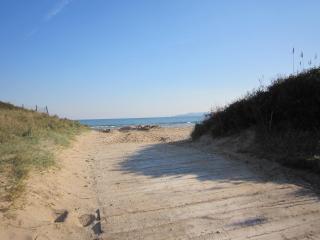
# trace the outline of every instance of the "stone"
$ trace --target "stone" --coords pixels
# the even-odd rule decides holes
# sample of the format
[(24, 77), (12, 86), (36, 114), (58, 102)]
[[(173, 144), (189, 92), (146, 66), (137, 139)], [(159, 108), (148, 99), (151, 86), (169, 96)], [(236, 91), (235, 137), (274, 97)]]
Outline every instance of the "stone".
[(92, 214), (84, 214), (80, 216), (79, 219), (80, 224), (84, 227), (88, 226), (94, 222), (95, 218), (96, 217)]

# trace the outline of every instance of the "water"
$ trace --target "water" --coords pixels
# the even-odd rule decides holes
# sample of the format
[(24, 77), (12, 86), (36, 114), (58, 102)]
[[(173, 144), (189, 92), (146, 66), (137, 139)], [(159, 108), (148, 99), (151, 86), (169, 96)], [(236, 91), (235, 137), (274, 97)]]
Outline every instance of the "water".
[(119, 128), (125, 126), (148, 125), (158, 125), (164, 127), (172, 127), (191, 126), (203, 120), (203, 116), (186, 116), (182, 117), (163, 117), (141, 118), (132, 118), (110, 119), (93, 119), (79, 120), (80, 123), (83, 124), (87, 125), (93, 128), (100, 129), (104, 129)]

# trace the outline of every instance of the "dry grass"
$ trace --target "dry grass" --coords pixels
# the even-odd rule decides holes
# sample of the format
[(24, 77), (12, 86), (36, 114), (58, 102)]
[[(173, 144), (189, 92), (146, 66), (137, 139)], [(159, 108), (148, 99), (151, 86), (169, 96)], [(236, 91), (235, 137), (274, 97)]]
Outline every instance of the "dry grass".
[(53, 149), (59, 146), (67, 146), (75, 135), (81, 132), (85, 127), (81, 126), (78, 122), (65, 119), (60, 119), (56, 116), (49, 116), (45, 114), (19, 108), (7, 103), (0, 102), (0, 196), (2, 201), (11, 202), (20, 195), (23, 189), (23, 181), (28, 175), (30, 169), (42, 170), (54, 165), (54, 160)]

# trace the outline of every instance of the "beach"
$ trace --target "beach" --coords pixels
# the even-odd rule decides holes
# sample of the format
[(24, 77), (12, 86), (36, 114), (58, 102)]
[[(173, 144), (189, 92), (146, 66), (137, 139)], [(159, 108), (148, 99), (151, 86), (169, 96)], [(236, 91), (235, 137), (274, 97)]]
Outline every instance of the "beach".
[[(269, 163), (268, 169), (277, 167), (276, 174), (267, 174), (261, 162), (253, 163), (249, 158), (228, 152), (223, 152), (208, 138), (204, 138), (196, 143), (191, 142), (190, 136), (193, 126), (164, 128), (157, 127), (146, 130), (113, 130), (109, 132), (91, 130), (79, 136), (68, 149), (57, 152), (58, 165), (45, 172), (30, 175), (23, 199), (16, 203), (17, 208), (1, 214), (0, 239), (114, 239), (320, 239), (320, 206), (319, 197), (306, 182), (294, 180), (286, 170), (280, 171), (281, 167)], [(93, 215), (94, 219), (87, 227), (80, 220), (83, 215)], [(67, 211), (66, 217), (60, 222), (56, 222), (57, 217)]]
[(320, 240), (320, 41), (319, 1), (111, 1), (44, 0), (40, 1), (0, 1), (0, 53), (0, 205), (0, 240)]

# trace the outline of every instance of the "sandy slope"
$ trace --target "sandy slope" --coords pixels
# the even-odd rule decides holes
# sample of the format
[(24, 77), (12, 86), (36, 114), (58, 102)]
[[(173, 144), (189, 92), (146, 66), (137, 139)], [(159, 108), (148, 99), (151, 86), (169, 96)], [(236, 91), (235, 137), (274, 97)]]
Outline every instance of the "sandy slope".
[[(34, 176), (38, 184), (30, 185), (25, 208), (16, 212), (16, 219), (10, 220), (10, 225), (1, 224), (0, 239), (5, 239), (3, 235), (16, 233), (28, 235), (33, 239), (94, 239), (98, 237), (102, 239), (320, 239), (320, 199), (301, 182), (297, 182), (284, 175), (276, 176), (265, 175), (259, 167), (251, 166), (247, 162), (222, 155), (204, 145), (178, 141), (187, 138), (191, 129), (154, 129), (148, 132), (136, 131), (103, 133), (93, 132), (80, 137), (78, 142), (70, 149), (61, 153), (60, 159), (62, 168), (45, 175)], [(77, 218), (80, 214), (93, 212), (100, 208), (103, 235), (95, 235), (90, 227), (81, 227)], [(70, 212), (65, 223), (53, 223), (52, 212), (54, 208), (67, 208)]]
[[(92, 164), (91, 147), (87, 145), (96, 138), (96, 134), (86, 133), (79, 137), (72, 147), (57, 154), (58, 166), (44, 173), (32, 173), (26, 187), (26, 191), (23, 197), (15, 204), (18, 208), (5, 213), (0, 213), (0, 240), (12, 239), (16, 240), (31, 240), (35, 239), (40, 240), (49, 239), (53, 240), (64, 239), (93, 239), (94, 234), (87, 228), (83, 228), (77, 218), (83, 214), (95, 212), (96, 208), (97, 202), (92, 175)], [(64, 223), (53, 223), (56, 218), (55, 211), (65, 209), (68, 211), (68, 215)]]

